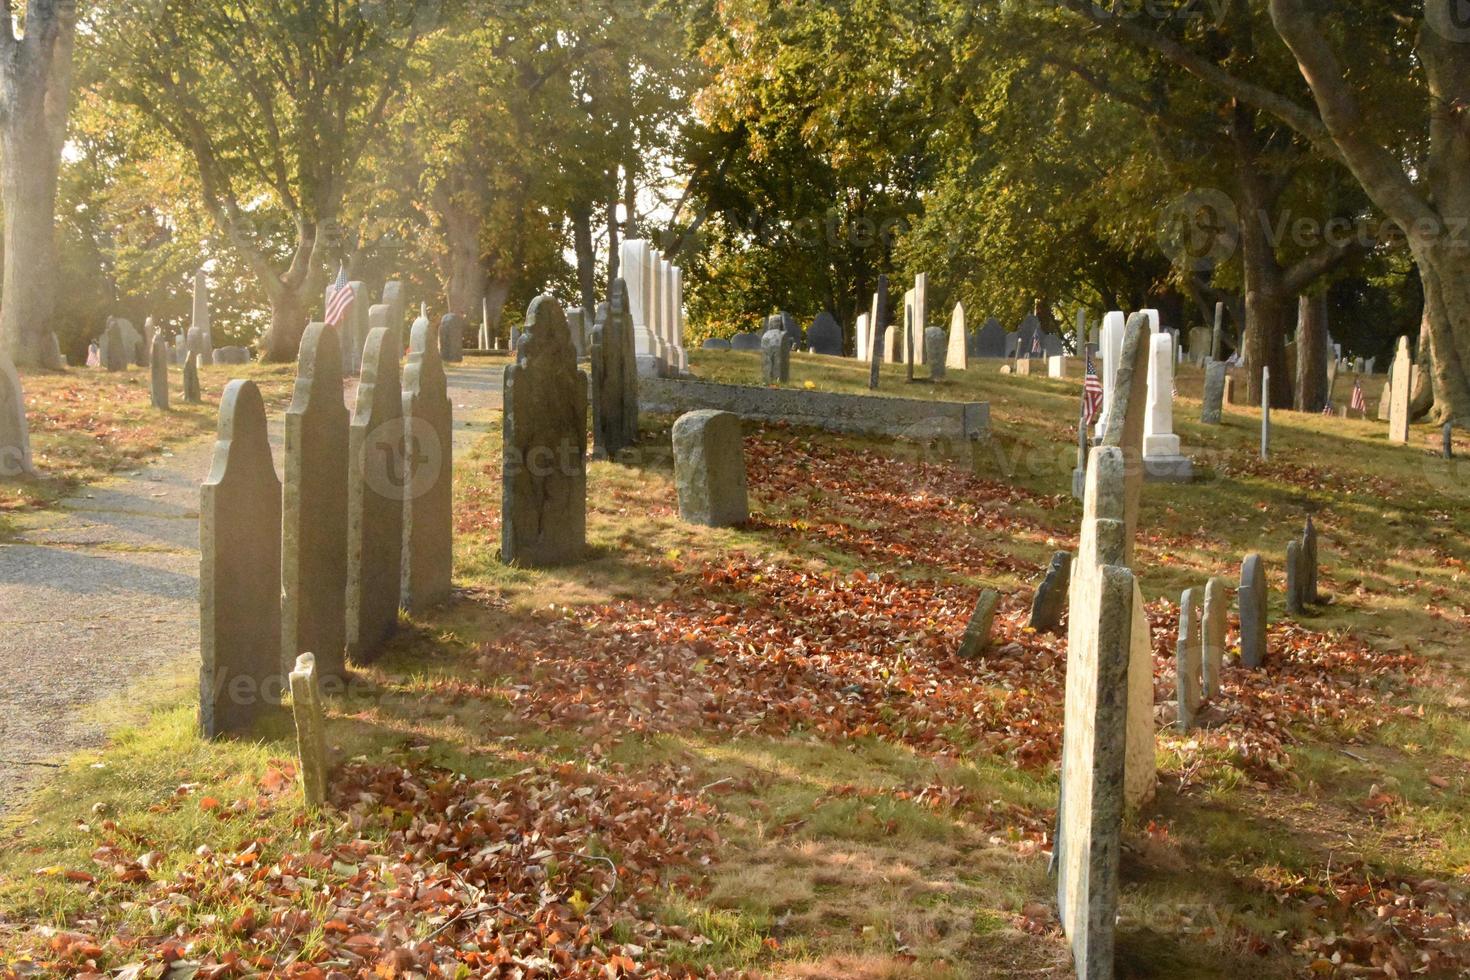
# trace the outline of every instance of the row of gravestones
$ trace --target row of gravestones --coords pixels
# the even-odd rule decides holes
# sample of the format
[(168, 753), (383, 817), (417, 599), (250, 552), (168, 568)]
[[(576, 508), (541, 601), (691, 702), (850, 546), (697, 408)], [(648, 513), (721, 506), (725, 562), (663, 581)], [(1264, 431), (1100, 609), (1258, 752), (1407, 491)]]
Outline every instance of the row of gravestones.
[(277, 704), (300, 654), (311, 653), (322, 683), (342, 684), (348, 662), (371, 663), (397, 628), (399, 608), (418, 612), (449, 597), (451, 578), (452, 413), (437, 340), (426, 317), (412, 325), (407, 362), (401, 367), (395, 333), (383, 326), (370, 331), (363, 352), (355, 407), (350, 415), (343, 399), (343, 342), (335, 325), (310, 324), (301, 342), (294, 396), (285, 418), (285, 483), (277, 476), (268, 439), (266, 410), (259, 389), (249, 380), (229, 381), (221, 400), (219, 432), (210, 473), (201, 487), (201, 632), (200, 727), (207, 737), (248, 732), (262, 712)]

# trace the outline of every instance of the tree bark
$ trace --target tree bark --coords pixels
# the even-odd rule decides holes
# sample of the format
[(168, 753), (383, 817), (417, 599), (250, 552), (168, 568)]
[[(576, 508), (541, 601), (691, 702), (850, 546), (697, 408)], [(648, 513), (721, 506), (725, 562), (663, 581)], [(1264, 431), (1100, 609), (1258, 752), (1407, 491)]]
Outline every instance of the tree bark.
[(1297, 410), (1312, 413), (1320, 413), (1330, 397), (1327, 387), (1329, 357), (1334, 356), (1328, 347), (1328, 314), (1325, 293), (1315, 296), (1302, 295), (1299, 299), (1296, 350), (1297, 369), (1295, 402)]
[(577, 278), (582, 309), (589, 317), (596, 311), (596, 257), (592, 240), (592, 203), (579, 201), (569, 208), (573, 231), (573, 241), (577, 264)]
[(484, 266), (481, 261), (481, 242), (482, 218), (477, 209), (463, 207), (452, 201), (447, 201), (440, 212), (446, 244), (445, 299), (449, 311), (467, 318), (473, 318), (481, 312), (482, 302), (486, 295)]

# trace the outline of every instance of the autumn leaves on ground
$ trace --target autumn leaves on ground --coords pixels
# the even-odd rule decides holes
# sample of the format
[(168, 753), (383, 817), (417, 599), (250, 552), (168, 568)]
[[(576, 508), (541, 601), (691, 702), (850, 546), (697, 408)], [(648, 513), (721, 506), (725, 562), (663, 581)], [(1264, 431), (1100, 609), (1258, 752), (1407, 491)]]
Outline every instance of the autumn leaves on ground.
[[(0, 958), (12, 971), (135, 976), (521, 976), (1060, 977), (1070, 974), (1047, 879), (1061, 738), (1065, 640), (1024, 628), (1032, 587), (1053, 550), (1074, 548), (1079, 508), (1064, 491), (1077, 382), (1003, 378), (986, 370), (944, 386), (884, 389), (990, 401), (997, 440), (964, 466), (909, 446), (749, 425), (746, 446), (754, 520), (739, 532), (690, 528), (677, 521), (665, 419), (645, 419), (644, 450), (634, 461), (591, 468), (588, 564), (547, 573), (498, 565), (499, 420), (457, 470), (457, 602), (404, 630), (391, 656), (330, 707), (336, 765), (330, 812), (308, 816), (292, 781), (290, 726), (284, 714), (253, 743), (200, 744), (184, 679), (95, 757), (76, 760), (10, 831), (0, 861)], [(1464, 665), (1465, 479), (1424, 447), (1388, 448), (1380, 424), (1278, 414), (1273, 460), (1254, 459), (1256, 414), (1235, 408), (1222, 429), (1198, 427), (1187, 374), (1178, 411), (1184, 444), (1208, 459), (1202, 484), (1146, 490), (1138, 557), (1155, 639), (1159, 799), (1131, 822), (1125, 845), (1119, 969), (1123, 976), (1458, 976), (1470, 967), (1470, 918)], [(1262, 551), (1279, 594), (1281, 551), (1309, 512), (1323, 533), (1325, 607), (1294, 623), (1275, 601), (1267, 671), (1227, 666), (1224, 693), (1187, 736), (1170, 729), (1178, 590), (1217, 574), (1234, 584), (1244, 553)], [(954, 655), (981, 586), (1003, 592), (992, 651), (974, 662)], [(793, 380), (836, 389), (861, 385), (861, 370), (798, 357)], [(754, 359), (726, 353), (697, 360), (705, 376), (753, 374)]]

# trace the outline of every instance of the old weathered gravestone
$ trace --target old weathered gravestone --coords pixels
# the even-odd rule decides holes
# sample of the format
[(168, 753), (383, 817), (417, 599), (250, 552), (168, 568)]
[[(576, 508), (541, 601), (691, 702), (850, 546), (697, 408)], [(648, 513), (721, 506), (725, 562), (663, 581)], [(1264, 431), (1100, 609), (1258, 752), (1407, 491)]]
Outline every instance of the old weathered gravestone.
[(1389, 402), (1389, 442), (1397, 444), (1407, 444), (1409, 438), (1410, 418), (1409, 414), (1412, 385), (1411, 375), (1413, 366), (1407, 337), (1399, 337), (1395, 358), (1391, 367), (1390, 380), (1384, 396)]
[(1215, 698), (1219, 696), (1222, 680), (1223, 659), (1226, 637), (1228, 606), (1227, 586), (1220, 578), (1211, 578), (1205, 587), (1202, 623), (1202, 661), (1203, 695), (1207, 698)]
[(1041, 331), (1040, 320), (1033, 314), (1028, 314), (1022, 321), (1017, 330), (1015, 338), (1017, 344), (1015, 356), (1019, 358), (1029, 358), (1032, 354), (1035, 336)]
[(397, 629), (400, 592), (404, 494), (407, 487), (399, 361), (391, 332), (382, 327), (369, 333), (362, 355), (361, 377), (350, 428), (348, 470), (347, 653), (352, 662), (366, 665), (379, 655), (382, 645)]
[(410, 326), (406, 323), (407, 311), (407, 295), (406, 288), (403, 282), (398, 280), (387, 280), (384, 285), (381, 303), (389, 307), (388, 325), (401, 336)]
[(1210, 328), (1201, 326), (1193, 328), (1188, 333), (1188, 354), (1193, 362), (1203, 364), (1211, 355), (1213, 343), (1213, 333)]
[(965, 311), (962, 303), (957, 302), (952, 313), (950, 329), (945, 358), (946, 368), (954, 370), (967, 370), (969, 353), (970, 339), (967, 333)]
[(1257, 669), (1263, 666), (1266, 653), (1267, 637), (1267, 590), (1263, 564), (1260, 554), (1253, 553), (1247, 556), (1242, 566), (1241, 581), (1238, 596), (1241, 642), (1241, 663), (1244, 668)]
[(742, 426), (739, 417), (733, 413), (710, 410), (697, 410), (681, 416), (673, 427), (672, 438), (680, 516), (686, 522), (716, 527), (738, 526), (745, 523), (749, 516)]
[(202, 402), (202, 391), (198, 372), (199, 352), (191, 350), (187, 353), (182, 372), (182, 391), (184, 403), (197, 404)]
[(305, 802), (309, 808), (319, 808), (325, 804), (327, 759), (326, 755), (325, 724), (320, 685), (315, 658), (312, 653), (304, 653), (295, 659), (294, 667), (289, 674), (289, 681)]
[(314, 653), (319, 676), (334, 682), (345, 676), (348, 521), (345, 503), (348, 499), (349, 413), (343, 400), (343, 372), (338, 327), (317, 322), (307, 326), (298, 351), (298, 371), (293, 398), (285, 416), (282, 545), (282, 655), (288, 666), (301, 653)]
[(1062, 614), (1066, 607), (1070, 582), (1072, 556), (1070, 552), (1060, 551), (1055, 553), (1044, 578), (1034, 596), (1030, 618), (1028, 625), (1039, 632), (1053, 631), (1060, 626)]
[(34, 474), (23, 394), (18, 374), (9, 356), (0, 350), (0, 478), (15, 478)]
[(551, 296), (541, 296), (531, 302), (517, 362), (504, 370), (504, 449), (502, 506), (502, 562), (538, 568), (577, 561), (584, 556), (586, 542), (586, 441), (587, 377), (577, 369), (561, 308)]
[(924, 332), (925, 363), (929, 366), (931, 381), (945, 381), (947, 366), (947, 355), (948, 339), (944, 331), (938, 327), (928, 327)]
[(1301, 544), (1297, 539), (1288, 542), (1286, 553), (1286, 592), (1285, 601), (1287, 615), (1300, 616), (1306, 611), (1303, 593), (1305, 577)]
[(756, 351), (761, 349), (761, 334), (749, 332), (738, 332), (731, 337), (729, 345), (731, 350)]
[(238, 346), (227, 346), (213, 350), (213, 362), (222, 365), (244, 365), (250, 362), (250, 352), (246, 348)]
[(150, 351), (150, 393), (152, 407), (165, 411), (170, 409), (169, 393), (168, 346), (163, 334), (155, 334)]
[(109, 317), (105, 331), (100, 341), (102, 365), (109, 373), (128, 369), (131, 358), (125, 333), (118, 318)]
[(1201, 423), (1217, 425), (1222, 423), (1228, 366), (1224, 361), (1207, 361), (1205, 369), (1204, 391), (1201, 415)]
[(623, 449), (636, 443), (638, 435), (637, 371), (631, 318), (628, 311), (626, 283), (620, 278), (612, 283), (608, 302), (599, 305), (597, 318), (592, 331), (590, 360), (594, 458), (607, 459), (616, 457)]
[(843, 335), (841, 326), (830, 312), (824, 310), (817, 315), (807, 334), (807, 340), (811, 353), (834, 356), (841, 356), (843, 352)]
[(204, 269), (196, 270), (194, 278), (191, 323), (184, 337), (187, 349), (195, 351), (199, 354), (199, 366), (212, 366), (213, 339), (209, 289)]
[(1202, 656), (1198, 590), (1193, 588), (1184, 590), (1180, 605), (1180, 617), (1176, 642), (1176, 683), (1178, 727), (1186, 731), (1193, 727), (1202, 702)]
[(465, 326), (465, 319), (454, 313), (448, 313), (441, 320), (438, 337), (442, 362), (457, 363), (463, 360), (463, 342)]
[(977, 353), (979, 357), (998, 358), (1007, 356), (1007, 333), (996, 318), (991, 317), (986, 320), (977, 333), (976, 342)]
[(701, 345), (701, 349), (706, 350), (732, 350), (731, 340), (724, 338), (717, 338), (711, 337), (704, 340)]
[(986, 652), (991, 645), (994, 618), (999, 598), (998, 593), (993, 589), (987, 588), (982, 590), (968, 623), (957, 656), (966, 659), (974, 658)]
[(762, 369), (762, 381), (766, 384), (787, 383), (789, 378), (791, 343), (790, 334), (783, 330), (779, 317), (770, 317), (767, 322), (767, 328), (761, 339)]
[(67, 365), (61, 351), (59, 341), (54, 332), (48, 332), (42, 343), (42, 368), (55, 371), (64, 370)]
[(448, 600), (452, 590), (453, 534), (452, 499), (453, 454), (452, 405), (447, 393), (447, 382), (436, 341), (428, 322), (414, 325), (402, 377), (404, 428), (405, 478), (401, 601), (404, 608), (415, 614)]
[(1180, 438), (1173, 432), (1173, 406), (1176, 360), (1173, 334), (1161, 330), (1150, 337), (1151, 354), (1148, 381), (1148, 396), (1144, 435), (1144, 463), (1148, 480), (1160, 482), (1189, 482), (1193, 477), (1192, 461), (1180, 453)]
[(1270, 370), (1268, 366), (1262, 368), (1261, 426), (1259, 456), (1262, 461), (1269, 459), (1271, 427), (1270, 414), (1271, 409), (1270, 400)]
[(285, 682), (280, 655), (280, 555), (281, 485), (277, 477), (268, 438), (265, 407), (257, 386), (247, 379), (229, 382), (221, 399), (218, 434), (211, 469), (201, 487), (200, 520), (200, 601), (201, 623), (200, 728), (205, 738), (248, 733), (258, 717), (270, 706), (279, 703)]
[(871, 309), (871, 335), (868, 386), (869, 390), (877, 390), (880, 382), (880, 366), (890, 345), (892, 331), (889, 326), (888, 303), (888, 276), (880, 274)]

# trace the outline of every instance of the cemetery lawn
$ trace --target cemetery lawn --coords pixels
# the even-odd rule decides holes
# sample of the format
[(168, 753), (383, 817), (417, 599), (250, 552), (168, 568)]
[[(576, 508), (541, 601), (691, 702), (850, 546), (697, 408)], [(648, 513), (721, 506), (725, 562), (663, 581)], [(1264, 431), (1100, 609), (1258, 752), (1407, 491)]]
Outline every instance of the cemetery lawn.
[(0, 480), (0, 542), (13, 536), (15, 514), (51, 508), (65, 497), (121, 471), (147, 463), (172, 447), (216, 431), (219, 395), (227, 381), (239, 377), (252, 378), (260, 387), (270, 410), (278, 412), (289, 402), (295, 379), (295, 365), (265, 365), (256, 363), (246, 366), (214, 366), (199, 369), (204, 404), (191, 405), (181, 401), (181, 368), (171, 364), (171, 409), (165, 414), (151, 408), (148, 368), (133, 367), (120, 372), (75, 369), (64, 372), (30, 372), (22, 378), (34, 462), (44, 476), (31, 480)]
[[(9, 827), (0, 849), (0, 963), (75, 975), (142, 964), (138, 977), (205, 963), (202, 975), (322, 976), (333, 970), (470, 976), (518, 963), (529, 975), (760, 975), (829, 978), (1070, 976), (1047, 875), (1060, 745), (1066, 640), (1025, 628), (1031, 592), (1053, 550), (1074, 549), (1080, 506), (1069, 496), (1079, 381), (1005, 377), (983, 366), (936, 388), (886, 367), (883, 394), (990, 401), (995, 436), (968, 467), (926, 457), (917, 448), (767, 425), (746, 427), (753, 521), (740, 531), (687, 527), (676, 518), (668, 419), (646, 418), (642, 453), (590, 467), (588, 563), (534, 573), (499, 565), (499, 420), (456, 466), (456, 602), (404, 629), (386, 656), (329, 706), (336, 783), (328, 813), (307, 814), (292, 779), (290, 722), (284, 713), (263, 726), (258, 741), (203, 744), (194, 733), (190, 679), (181, 677), (119, 707), (120, 727), (107, 749), (72, 760)], [(1228, 406), (1223, 427), (1198, 426), (1199, 370), (1183, 369), (1175, 424), (1201, 473), (1196, 485), (1145, 488), (1137, 560), (1155, 637), (1158, 797), (1130, 823), (1124, 848), (1118, 975), (1168, 977), (1463, 975), (1470, 967), (1470, 724), (1465, 639), (1470, 528), (1467, 471), (1430, 453), (1438, 435), (1417, 427), (1410, 448), (1387, 446), (1385, 424), (1277, 412), (1271, 461), (1256, 459), (1258, 412)], [(1188, 735), (1170, 729), (1178, 593), (1217, 574), (1233, 588), (1248, 551), (1262, 552), (1273, 591), (1268, 669), (1249, 674), (1235, 664), (1234, 612), (1223, 694)], [(1323, 605), (1295, 623), (1282, 612), (1284, 546), (1311, 513), (1321, 534)], [(980, 587), (1002, 592), (991, 653), (967, 662), (953, 655)], [(797, 355), (793, 384), (865, 391), (865, 366)], [(695, 351), (695, 371), (717, 380), (757, 377), (755, 355)]]

